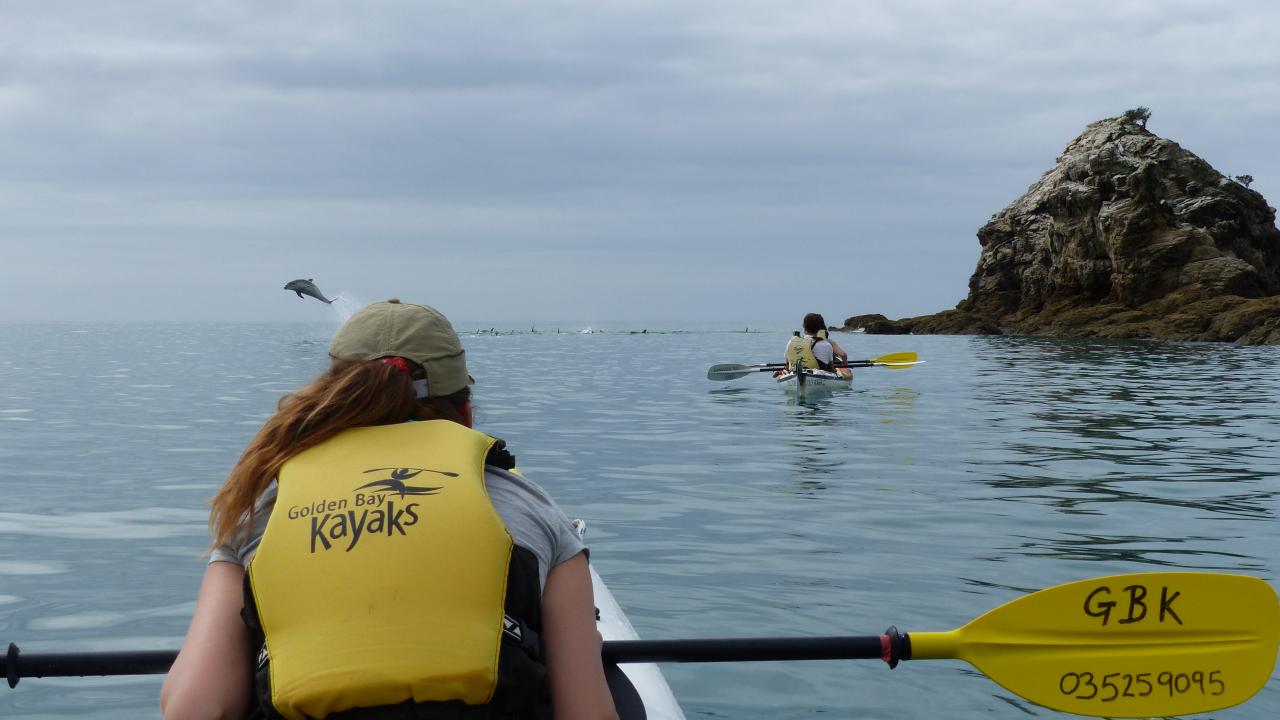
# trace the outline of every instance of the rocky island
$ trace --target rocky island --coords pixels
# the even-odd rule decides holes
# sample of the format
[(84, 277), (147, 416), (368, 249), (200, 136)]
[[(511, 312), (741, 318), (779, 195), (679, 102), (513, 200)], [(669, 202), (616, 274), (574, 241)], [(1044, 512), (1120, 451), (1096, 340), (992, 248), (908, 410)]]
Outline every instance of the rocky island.
[(952, 310), (894, 321), (878, 314), (849, 317), (840, 329), (885, 334), (1007, 334), (1238, 342), (1242, 344), (1280, 344), (1280, 233), (1275, 224), (1275, 211), (1259, 193), (1248, 188), (1250, 177), (1227, 178), (1193, 153), (1145, 129), (1145, 116), (1127, 115), (1095, 122), (1068, 145), (1056, 164), (1021, 196), (977, 231), (982, 253), (969, 283), (969, 295)]

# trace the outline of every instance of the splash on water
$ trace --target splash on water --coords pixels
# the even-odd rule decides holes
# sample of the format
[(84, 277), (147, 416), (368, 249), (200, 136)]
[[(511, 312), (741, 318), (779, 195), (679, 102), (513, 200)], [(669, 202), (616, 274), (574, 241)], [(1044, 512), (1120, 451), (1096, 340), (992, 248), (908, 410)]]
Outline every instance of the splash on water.
[(351, 317), (354, 313), (368, 304), (368, 303), (356, 297), (350, 293), (343, 292), (335, 296), (329, 307), (336, 313), (339, 322), (344, 322)]

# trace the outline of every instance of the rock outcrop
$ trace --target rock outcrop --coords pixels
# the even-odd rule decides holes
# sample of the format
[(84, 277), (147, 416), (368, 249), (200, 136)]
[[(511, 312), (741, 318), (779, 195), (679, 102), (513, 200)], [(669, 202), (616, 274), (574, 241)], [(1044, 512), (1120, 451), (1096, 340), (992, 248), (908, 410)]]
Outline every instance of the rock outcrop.
[(874, 333), (1011, 334), (1222, 341), (1246, 344), (1280, 344), (1280, 233), (1275, 224), (1275, 212), (1260, 194), (1221, 174), (1196, 155), (1124, 118), (1096, 121), (1068, 145), (1056, 164), (1011, 205), (991, 218), (977, 233), (982, 250), (965, 299), (950, 311), (893, 321), (878, 315), (851, 316), (842, 329)]

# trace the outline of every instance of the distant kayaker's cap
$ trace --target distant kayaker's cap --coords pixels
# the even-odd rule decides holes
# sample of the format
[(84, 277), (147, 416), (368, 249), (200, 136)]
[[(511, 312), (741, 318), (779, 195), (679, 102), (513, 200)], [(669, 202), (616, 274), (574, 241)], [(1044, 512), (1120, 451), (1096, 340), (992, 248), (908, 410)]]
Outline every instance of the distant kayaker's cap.
[(336, 333), (331, 344), (330, 357), (342, 360), (375, 360), (388, 357), (403, 357), (421, 366), (426, 374), (426, 397), (438, 397), (452, 394), (475, 382), (467, 372), (464, 351), (457, 335), (447, 318), (437, 310), (428, 306), (401, 302), (395, 298), (366, 306), (351, 316)]

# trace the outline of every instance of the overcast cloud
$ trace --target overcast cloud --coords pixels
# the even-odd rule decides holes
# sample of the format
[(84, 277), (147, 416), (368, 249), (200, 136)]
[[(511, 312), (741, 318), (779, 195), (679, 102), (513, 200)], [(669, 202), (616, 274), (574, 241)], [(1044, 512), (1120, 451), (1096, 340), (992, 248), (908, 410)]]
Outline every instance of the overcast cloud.
[(1034, 182), (1087, 123), (1143, 104), (1153, 111), (1148, 128), (1183, 145), (1226, 174), (1248, 174), (1273, 205), (1280, 193), (1277, 140), (1280, 5), (1270, 2), (1127, 1), (663, 2), (166, 2), (92, 2), (0, 2), (0, 320), (325, 320), (322, 306), (282, 291), (285, 281), (311, 276), (323, 290), (372, 300), (393, 295), (436, 305), (457, 320), (776, 324), (817, 309), (833, 322), (868, 311), (899, 317), (949, 308), (964, 297), (979, 251), (974, 231)]

